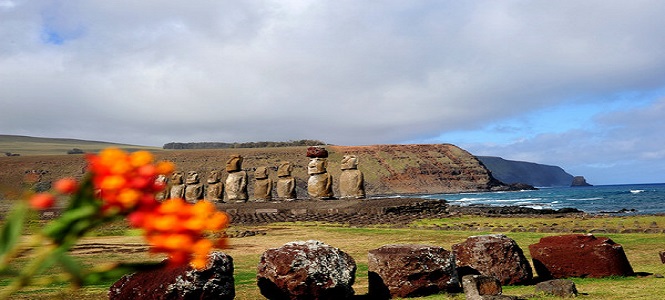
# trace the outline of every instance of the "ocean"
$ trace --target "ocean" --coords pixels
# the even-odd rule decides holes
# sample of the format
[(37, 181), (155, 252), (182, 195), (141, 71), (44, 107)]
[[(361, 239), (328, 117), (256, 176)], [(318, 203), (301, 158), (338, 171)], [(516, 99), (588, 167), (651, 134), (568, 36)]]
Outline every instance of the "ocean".
[(548, 209), (575, 208), (588, 213), (654, 214), (660, 214), (665, 213), (665, 183), (658, 184), (603, 185), (584, 187), (567, 187), (541, 188), (531, 191), (465, 193), (453, 194), (433, 194), (420, 196), (427, 199), (443, 199), (452, 204), (465, 206), (470, 205), (515, 206), (522, 206), (537, 209)]

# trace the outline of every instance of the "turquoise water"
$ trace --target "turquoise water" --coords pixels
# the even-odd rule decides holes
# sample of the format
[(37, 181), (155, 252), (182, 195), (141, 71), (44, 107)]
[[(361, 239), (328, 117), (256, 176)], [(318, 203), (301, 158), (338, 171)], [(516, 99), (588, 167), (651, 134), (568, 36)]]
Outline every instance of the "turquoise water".
[(604, 185), (586, 187), (572, 187), (544, 188), (534, 191), (494, 192), (447, 194), (434, 194), (421, 196), (428, 199), (444, 199), (453, 204), (465, 206), (470, 205), (517, 206), (531, 207), (537, 209), (548, 209), (575, 208), (590, 213), (613, 212), (624, 210), (631, 214), (650, 214), (665, 213), (665, 183), (659, 184)]

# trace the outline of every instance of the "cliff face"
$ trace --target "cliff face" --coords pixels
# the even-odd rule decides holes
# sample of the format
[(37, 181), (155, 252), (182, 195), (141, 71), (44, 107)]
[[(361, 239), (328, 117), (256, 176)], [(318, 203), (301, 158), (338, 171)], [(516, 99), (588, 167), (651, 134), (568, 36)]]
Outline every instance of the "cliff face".
[(495, 178), (505, 183), (524, 183), (538, 187), (559, 187), (570, 186), (574, 176), (566, 172), (561, 167), (520, 161), (506, 160), (500, 157), (482, 156), (476, 157), (490, 170)]
[(592, 186), (591, 184), (587, 183), (586, 178), (585, 180), (584, 176), (575, 176), (572, 181), (570, 186), (572, 187), (591, 186)]
[[(429, 144), (425, 145), (329, 146), (325, 146), (329, 153), (327, 170), (333, 177), (335, 195), (340, 195), (337, 188), (340, 172), (340, 162), (345, 154), (355, 154), (359, 160), (358, 169), (364, 173), (366, 191), (368, 195), (392, 194), (440, 193), (474, 191), (483, 191), (502, 186), (476, 157), (456, 146), (448, 144)], [(309, 159), (305, 156), (307, 147), (286, 147), (281, 148), (224, 149), (204, 150), (167, 150), (154, 152), (158, 160), (169, 160), (175, 162), (179, 171), (197, 171), (204, 183), (211, 170), (222, 170), (224, 179), (226, 175), (224, 169), (229, 155), (236, 153), (244, 156), (243, 169), (251, 171), (260, 166), (268, 167), (271, 179), (276, 180), (276, 169), (281, 161), (290, 161), (293, 167), (293, 175), (296, 179), (298, 198), (306, 198), (307, 166)], [(22, 181), (28, 173), (39, 172), (43, 182), (49, 182), (64, 176), (82, 177), (85, 162), (83, 156), (75, 155), (54, 155), (46, 156), (0, 157), (0, 193), (0, 197), (5, 196), (12, 191), (14, 195), (20, 190)], [(253, 185), (252, 171), (250, 173), (249, 194), (252, 195)]]

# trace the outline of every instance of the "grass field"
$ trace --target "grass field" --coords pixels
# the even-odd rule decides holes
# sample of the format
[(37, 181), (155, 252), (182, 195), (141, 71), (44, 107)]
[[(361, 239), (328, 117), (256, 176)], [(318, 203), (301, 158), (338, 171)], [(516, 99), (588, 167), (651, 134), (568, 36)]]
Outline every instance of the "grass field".
[(56, 138), (47, 138), (7, 135), (0, 135), (0, 155), (7, 153), (17, 154), (21, 156), (42, 155), (62, 155), (75, 148), (80, 149), (85, 152), (95, 153), (105, 148), (112, 147), (117, 147), (128, 151), (133, 150), (147, 150), (154, 151), (161, 150), (161, 147), (156, 147), (129, 145), (104, 142), (72, 139)]
[[(469, 236), (498, 232), (459, 230), (438, 230), (433, 224), (461, 222), (480, 224), (524, 223), (537, 222), (538, 219), (465, 217), (459, 220), (441, 219), (420, 221), (411, 228), (391, 228), (381, 227), (355, 228), (337, 224), (303, 223), (298, 224), (284, 223), (258, 227), (231, 227), (231, 231), (259, 231), (266, 234), (230, 239), (230, 248), (223, 250), (234, 258), (236, 299), (263, 299), (256, 285), (256, 269), (260, 256), (266, 249), (278, 247), (288, 242), (299, 240), (319, 240), (347, 252), (355, 259), (358, 266), (354, 288), (357, 295), (367, 294), (367, 252), (386, 244), (401, 243), (411, 243), (435, 245), (450, 249), (452, 244), (462, 242)], [(660, 262), (657, 252), (665, 250), (665, 233), (613, 233), (595, 235), (611, 237), (615, 242), (622, 244), (635, 272), (642, 276), (619, 278), (592, 279), (574, 278), (581, 299), (663, 299), (665, 280), (648, 274), (665, 274), (665, 265)], [(83, 263), (90, 266), (115, 260), (120, 261), (161, 260), (142, 252), (134, 253), (119, 251), (124, 246), (141, 244), (142, 240), (135, 231), (123, 230), (122, 225), (115, 224), (94, 233), (96, 236), (87, 237), (84, 242), (110, 245), (108, 251), (75, 254)], [(43, 287), (32, 287), (16, 295), (11, 299), (107, 299), (108, 287), (114, 282), (110, 281), (100, 285), (71, 290), (66, 284), (53, 284)], [(538, 242), (541, 237), (556, 233), (524, 232), (504, 232), (508, 236), (516, 240), (529, 260), (528, 245)], [(519, 296), (534, 294), (534, 286), (503, 286), (504, 294)], [(636, 221), (650, 223), (665, 224), (665, 216), (646, 219), (617, 218), (601, 221), (610, 224)], [(464, 295), (439, 294), (415, 299), (464, 299)], [(557, 219), (561, 224), (579, 222), (574, 219)], [(535, 295), (528, 299), (555, 299), (550, 297)], [(58, 269), (46, 270), (46, 275), (55, 273)], [(7, 278), (0, 281), (0, 286), (7, 285)], [(21, 260), (14, 267), (20, 268)]]

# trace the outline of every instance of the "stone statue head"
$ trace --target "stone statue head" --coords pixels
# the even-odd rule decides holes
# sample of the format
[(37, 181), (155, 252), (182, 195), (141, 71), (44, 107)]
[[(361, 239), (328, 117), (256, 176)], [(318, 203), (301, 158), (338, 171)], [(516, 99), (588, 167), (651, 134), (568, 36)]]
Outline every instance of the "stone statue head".
[(262, 166), (258, 167), (257, 167), (254, 173), (255, 177), (255, 179), (264, 179), (268, 178), (268, 170), (266, 167)]
[(226, 171), (229, 172), (234, 172), (241, 171), (242, 165), (243, 157), (237, 154), (232, 154), (234, 155), (230, 155), (229, 159), (227, 160), (226, 167)]
[(222, 177), (221, 175), (221, 171), (217, 170), (212, 170), (209, 174), (207, 181), (209, 183), (216, 183), (220, 182)]
[(171, 176), (171, 180), (172, 184), (176, 185), (183, 184), (183, 173), (181, 172), (174, 172)]
[(278, 168), (277, 172), (277, 176), (279, 177), (290, 176), (292, 171), (292, 167), (290, 163), (291, 162), (285, 161), (283, 162), (281, 162)]
[(189, 184), (195, 184), (199, 183), (199, 176), (197, 172), (193, 171), (189, 171), (187, 175), (186, 183)]
[(156, 183), (165, 186), (168, 182), (168, 177), (162, 174), (160, 174), (156, 177), (155, 182)]
[(358, 159), (356, 155), (344, 155), (340, 166), (342, 170), (355, 169), (357, 169)]
[(312, 158), (309, 163), (308, 166), (308, 173), (309, 175), (325, 173), (326, 171), (327, 163), (326, 159), (322, 158)]

